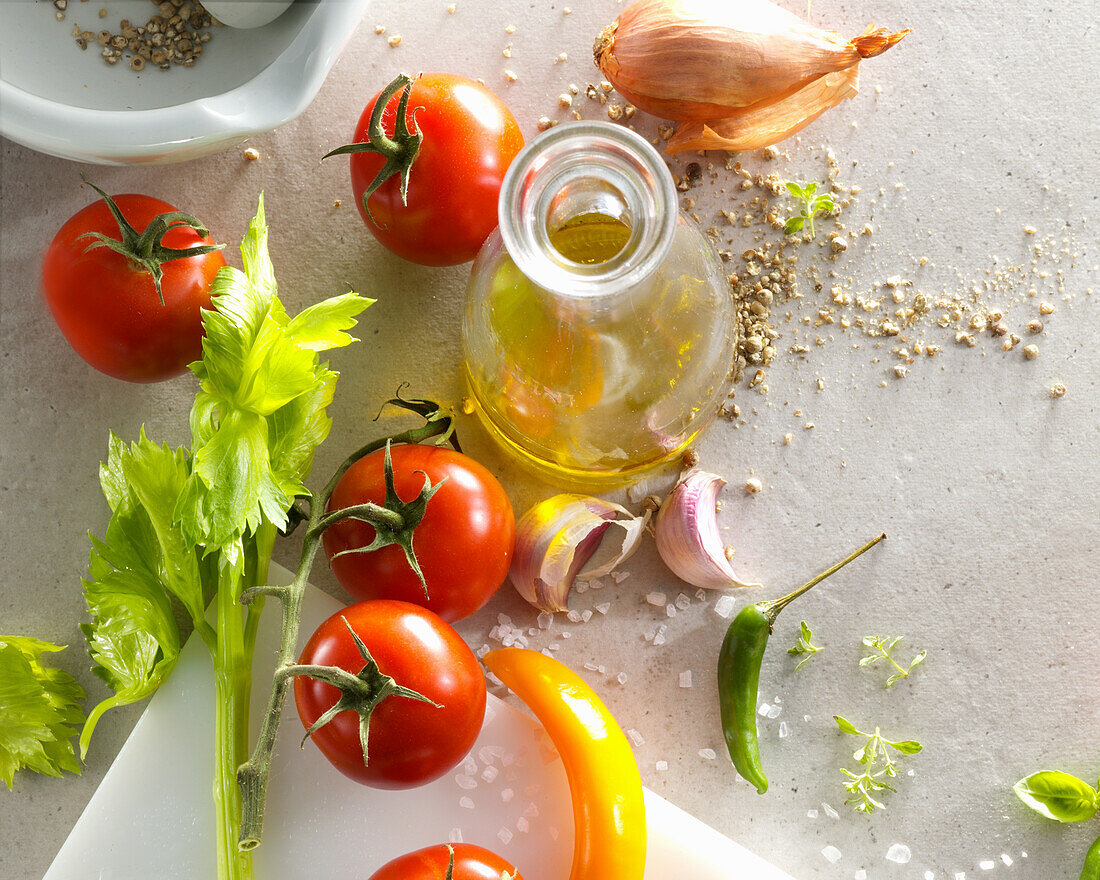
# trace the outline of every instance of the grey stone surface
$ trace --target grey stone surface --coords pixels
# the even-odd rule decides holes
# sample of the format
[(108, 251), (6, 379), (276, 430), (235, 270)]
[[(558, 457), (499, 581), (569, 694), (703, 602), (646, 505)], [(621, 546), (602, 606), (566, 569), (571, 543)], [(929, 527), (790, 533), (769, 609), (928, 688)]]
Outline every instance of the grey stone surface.
[[(783, 613), (764, 667), (760, 699), (783, 706), (778, 720), (760, 720), (762, 752), (773, 786), (763, 798), (737, 778), (724, 758), (712, 669), (727, 621), (668, 574), (649, 543), (626, 566), (632, 577), (600, 594), (612, 610), (584, 625), (554, 622), (561, 660), (604, 665), (606, 674), (584, 672), (620, 720), (646, 740), (636, 750), (645, 784), (803, 880), (846, 880), (863, 868), (869, 878), (988, 877), (1071, 880), (1099, 826), (1058, 826), (1029, 813), (1010, 791), (1017, 778), (1049, 765), (1095, 781), (1100, 724), (1097, 571), (1100, 422), (1097, 410), (1097, 99), (1096, 4), (863, 4), (825, 0), (812, 5), (813, 21), (855, 34), (869, 22), (915, 30), (899, 47), (864, 65), (863, 92), (810, 127), (772, 162), (746, 154), (744, 167), (795, 179), (825, 179), (824, 148), (835, 150), (843, 179), (864, 189), (843, 221), (851, 230), (873, 222), (874, 236), (857, 240), (816, 292), (806, 277), (767, 375), (768, 391), (737, 389), (744, 424), (717, 423), (698, 446), (704, 467), (729, 478), (721, 519), (740, 570), (779, 596), (882, 529), (889, 541)], [(94, 373), (68, 349), (37, 292), (40, 256), (57, 227), (90, 199), (80, 173), (110, 192), (146, 191), (203, 217), (221, 239), (237, 241), (264, 189), (280, 291), (292, 312), (348, 285), (379, 300), (363, 317), (359, 344), (333, 356), (340, 373), (332, 435), (315, 462), (315, 484), (379, 425), (371, 421), (381, 401), (405, 380), (416, 392), (454, 400), (461, 394), (459, 330), (466, 268), (431, 270), (403, 263), (377, 246), (354, 211), (344, 160), (316, 161), (348, 137), (364, 102), (398, 70), (445, 69), (482, 78), (511, 104), (529, 137), (540, 114), (563, 119), (556, 97), (569, 86), (599, 80), (588, 58), (592, 37), (620, 8), (613, 0), (578, 3), (569, 16), (559, 3), (462, 0), (451, 17), (442, 2), (378, 2), (309, 111), (280, 130), (251, 140), (262, 159), (247, 164), (236, 151), (177, 167), (85, 168), (2, 142), (0, 366), (3, 428), (0, 631), (27, 633), (72, 647), (57, 660), (98, 699), (105, 690), (87, 671), (79, 631), (88, 531), (102, 535), (107, 514), (95, 477), (109, 431), (185, 443), (191, 378), (150, 386), (127, 385)], [(983, 333), (972, 349), (932, 323), (911, 336), (943, 346), (937, 358), (918, 358), (903, 380), (893, 374), (895, 342), (813, 323), (841, 280), (869, 296), (897, 274), (931, 296), (983, 286), (999, 268), (1024, 279), (1004, 300), (1017, 333), (1045, 298), (1054, 303), (1033, 362)], [(140, 706), (105, 716), (80, 779), (17, 778), (14, 792), (0, 796), (0, 873), (12, 880), (40, 878), (126, 737)], [(884, 810), (866, 818), (846, 808), (839, 770), (853, 749), (830, 721), (835, 713), (924, 744)], [(881, 670), (858, 670), (860, 637), (872, 632), (900, 635), (929, 659), (910, 679), (885, 692)], [(518, 511), (555, 490), (512, 469), (473, 424), (465, 423), (464, 444), (502, 476)], [(472, 646), (481, 645), (500, 612), (533, 627), (536, 616), (507, 585), (486, 609), (459, 627)], [(721, 154), (707, 154), (720, 178), (690, 192), (705, 227), (740, 194)], [(827, 649), (796, 675), (787, 655), (803, 617)], [(669, 621), (643, 600), (651, 589), (692, 597), (691, 606)], [(901, 867), (884, 859), (894, 842), (910, 846), (913, 860)], [(341, 590), (321, 563), (312, 579), (335, 595)], [(396, 50), (373, 32), (376, 21), (404, 39)], [(667, 644), (654, 648), (643, 637), (667, 622)], [(294, 565), (297, 550), (290, 540), (276, 551), (281, 563)], [(765, 491), (750, 498), (740, 487), (753, 473)], [(638, 129), (653, 136), (657, 122), (639, 113)], [(735, 262), (752, 241), (746, 232), (732, 248)], [(678, 673), (691, 669), (694, 687), (678, 688)], [(577, 103), (589, 119), (603, 112), (582, 98)], [(834, 865), (820, 853), (829, 844), (842, 852)], [(1062, 400), (1048, 394), (1056, 380), (1069, 388)], [(574, 597), (579, 609), (596, 604), (591, 593)]]

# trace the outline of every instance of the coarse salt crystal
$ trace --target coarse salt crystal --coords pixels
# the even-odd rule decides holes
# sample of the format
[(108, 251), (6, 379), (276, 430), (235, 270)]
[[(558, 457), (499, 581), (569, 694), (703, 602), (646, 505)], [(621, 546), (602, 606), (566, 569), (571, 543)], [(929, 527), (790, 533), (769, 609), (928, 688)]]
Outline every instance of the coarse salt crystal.
[(553, 841), (557, 841), (559, 836), (559, 832), (556, 826), (550, 826), (548, 829), (548, 833), (550, 837)]
[(604, 585), (603, 581), (597, 578), (593, 578), (588, 581), (589, 588), (593, 590), (598, 590), (603, 589)]
[(512, 832), (507, 828), (501, 827), (497, 833), (497, 837), (503, 844), (507, 845), (513, 837)]
[(449, 843), (463, 843), (463, 835), (461, 829), (456, 827), (457, 828), (452, 828), (449, 834)]
[(773, 720), (779, 717), (782, 711), (782, 707), (777, 705), (771, 706), (766, 714), (766, 717)]
[(731, 617), (736, 603), (734, 597), (726, 595), (718, 597), (714, 607), (714, 612), (719, 616), (727, 619)]
[(779, 727), (779, 738), (786, 738), (789, 734), (789, 729), (788, 725), (786, 721), (781, 721)]
[(762, 703), (758, 710), (759, 714), (766, 717), (771, 708), (770, 704), (766, 703)]
[(954, 876), (954, 880), (966, 880), (966, 876), (965, 872), (956, 872)]
[(828, 845), (821, 850), (822, 856), (832, 864), (836, 864), (840, 859), (842, 855), (841, 851), (832, 845)]
[(479, 647), (475, 653), (479, 659), (483, 658), (491, 649), (488, 644), (484, 644), (480, 647)]
[(716, 757), (716, 753), (713, 749), (705, 748), (698, 751), (699, 756), (707, 760), (714, 760)]
[(854, 880), (867, 880), (867, 873), (865, 869), (858, 869), (855, 873)]
[(464, 758), (463, 767), (465, 773), (470, 776), (474, 776), (478, 771), (478, 763), (472, 755), (468, 755)]
[(655, 769), (660, 772), (667, 771), (669, 765), (667, 761), (662, 760), (655, 762)]
[(567, 614), (567, 618), (570, 622), (577, 623), (581, 622), (582, 618), (580, 612), (576, 610), (570, 610)]
[(582, 665), (585, 670), (594, 672), (598, 670), (598, 665), (594, 663), (590, 662), (586, 662)]
[(529, 831), (529, 821), (523, 817), (519, 817), (516, 822), (516, 828), (518, 832), (525, 833)]
[(620, 584), (631, 576), (630, 571), (613, 571), (610, 575), (612, 579), (616, 584)]
[(811, 819), (817, 819), (819, 814), (817, 809), (809, 809), (807, 812), (807, 817)]
[(695, 598), (700, 601), (705, 601), (706, 597), (705, 591), (701, 588), (695, 592)]
[(606, 615), (611, 607), (611, 603), (606, 602), (595, 605), (595, 610), (604, 615)]
[(935, 880), (935, 875), (931, 870), (927, 870), (924, 874), (924, 880)]
[(664, 593), (654, 591), (647, 594), (645, 598), (648, 604), (657, 607), (664, 607), (668, 599)]
[(621, 685), (625, 685), (628, 679), (627, 673), (621, 671), (616, 677), (616, 681)]
[(482, 780), (488, 783), (492, 783), (497, 777), (500, 771), (494, 766), (487, 766), (483, 771), (481, 775)]
[(473, 800), (468, 796), (464, 796), (459, 799), (459, 805), (464, 809), (474, 809), (475, 805)]
[(665, 635), (667, 628), (664, 624), (658, 628), (658, 629), (653, 639), (653, 645), (658, 646), (665, 644), (666, 640)]
[(911, 851), (909, 847), (903, 844), (896, 843), (890, 846), (886, 854), (886, 859), (891, 862), (899, 864), (905, 864), (909, 862), (911, 858)]
[(574, 589), (578, 594), (582, 594), (588, 591), (590, 585), (588, 581), (584, 580), (576, 580)]
[(510, 788), (506, 788), (501, 791), (501, 798), (502, 802), (507, 803), (511, 802), (514, 796), (514, 790)]
[(635, 746), (642, 746), (645, 742), (645, 738), (635, 729), (631, 728), (626, 731), (628, 737)]
[(581, 618), (582, 622), (586, 623), (590, 620), (593, 615), (592, 610), (584, 609), (581, 613)]
[(472, 790), (478, 787), (477, 780), (467, 774), (459, 774), (455, 776), (455, 781), (459, 788), (465, 790)]
[(983, 870), (992, 870), (995, 866), (995, 862), (992, 860), (983, 860), (979, 862), (979, 868)]
[(692, 674), (691, 670), (685, 670), (679, 674), (679, 687), (684, 688), (692, 688)]
[(679, 593), (676, 598), (675, 605), (681, 610), (685, 610), (690, 607), (691, 601), (689, 597), (683, 593)]
[(839, 815), (837, 811), (830, 805), (828, 803), (822, 802), (822, 808), (826, 815), (830, 818), (835, 820), (839, 820)]
[(666, 606), (666, 616), (670, 618), (675, 617), (678, 612), (677, 606), (670, 604)]
[(1010, 866), (1013, 864), (1013, 860), (1006, 852), (1000, 855), (1002, 861), (1005, 866)]
[(537, 627), (544, 630), (548, 629), (552, 626), (554, 615), (548, 612), (541, 612), (537, 618)]
[(552, 643), (548, 645), (546, 650), (549, 652), (555, 652), (560, 650), (560, 644), (556, 643)]
[(539, 813), (537, 805), (533, 802), (529, 802), (523, 813), (523, 816), (530, 819), (538, 817)]

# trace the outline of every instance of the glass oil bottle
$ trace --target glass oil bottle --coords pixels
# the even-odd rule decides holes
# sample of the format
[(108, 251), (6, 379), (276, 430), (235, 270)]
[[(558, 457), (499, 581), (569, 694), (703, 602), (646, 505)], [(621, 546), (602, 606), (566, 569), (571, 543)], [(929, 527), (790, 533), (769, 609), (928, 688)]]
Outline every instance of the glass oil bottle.
[(693, 223), (678, 212), (676, 191), (670, 172), (653, 147), (633, 131), (612, 124), (581, 122), (554, 127), (525, 148), (509, 168), (499, 199), (500, 225), (477, 256), (468, 285), (463, 328), (464, 359), (470, 393), (480, 417), (491, 434), (524, 463), (555, 484), (591, 488), (625, 483), (678, 456), (710, 421), (730, 391), (738, 325), (730, 288), (715, 251)]

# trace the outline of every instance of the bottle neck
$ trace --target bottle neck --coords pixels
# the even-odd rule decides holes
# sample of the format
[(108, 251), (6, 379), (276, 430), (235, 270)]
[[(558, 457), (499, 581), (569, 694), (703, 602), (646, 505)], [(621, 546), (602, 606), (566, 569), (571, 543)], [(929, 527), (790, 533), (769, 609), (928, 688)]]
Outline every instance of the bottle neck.
[[(506, 249), (522, 273), (537, 285), (558, 294), (578, 298), (604, 297), (632, 289), (648, 277), (665, 258), (673, 238), (678, 215), (675, 189), (671, 175), (657, 151), (639, 135), (623, 127), (605, 122), (567, 123), (549, 130), (522, 150), (510, 166), (502, 186), (499, 203), (500, 232)], [(595, 262), (581, 262), (564, 253), (553, 243), (556, 235), (581, 219), (606, 218), (630, 231), (619, 252)]]

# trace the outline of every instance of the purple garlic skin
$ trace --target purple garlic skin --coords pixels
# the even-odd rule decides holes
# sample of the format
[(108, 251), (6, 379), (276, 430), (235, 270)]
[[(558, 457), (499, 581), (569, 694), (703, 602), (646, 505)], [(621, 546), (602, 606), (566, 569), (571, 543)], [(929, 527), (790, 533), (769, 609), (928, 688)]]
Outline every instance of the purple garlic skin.
[(669, 569), (681, 579), (693, 586), (710, 589), (721, 589), (737, 587), (757, 587), (761, 585), (741, 581), (731, 567), (718, 526), (716, 500), (726, 481), (717, 475), (697, 470), (689, 473), (676, 485), (662, 504), (656, 518), (654, 532), (658, 553)]

